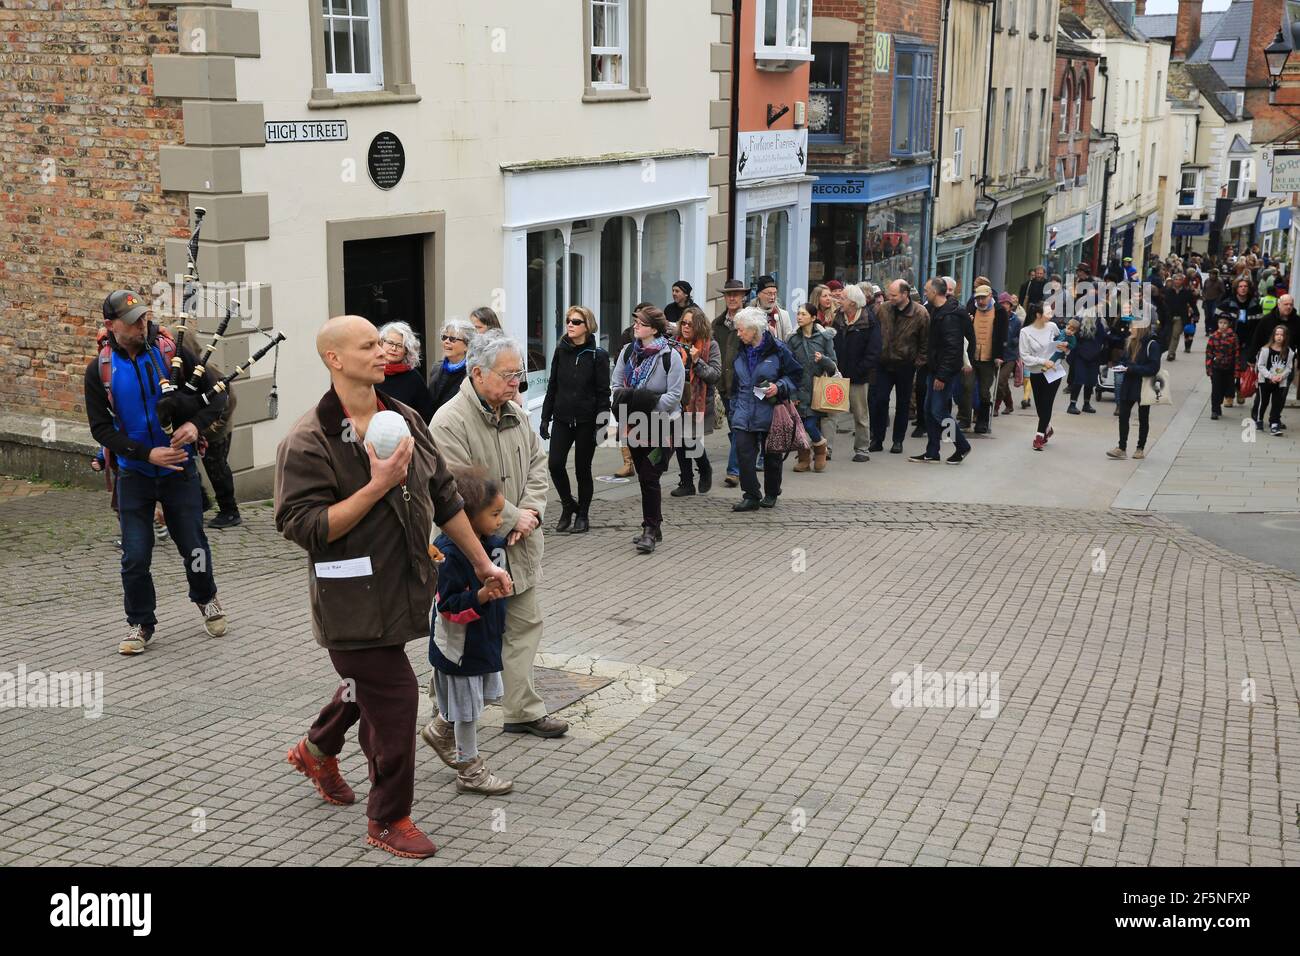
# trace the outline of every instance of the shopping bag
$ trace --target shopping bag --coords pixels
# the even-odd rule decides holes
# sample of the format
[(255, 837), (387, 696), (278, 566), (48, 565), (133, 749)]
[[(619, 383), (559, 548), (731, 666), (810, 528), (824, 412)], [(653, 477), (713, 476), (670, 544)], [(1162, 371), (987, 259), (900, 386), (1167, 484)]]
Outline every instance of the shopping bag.
[(1155, 376), (1143, 377), (1141, 387), (1141, 395), (1140, 404), (1144, 406), (1157, 405), (1172, 405), (1172, 400), (1169, 387), (1170, 378), (1168, 371), (1162, 369)]
[(793, 451), (806, 451), (811, 449), (811, 443), (796, 407), (790, 400), (778, 404), (774, 409), (771, 423), (765, 444), (765, 454), (786, 454)]
[(811, 404), (813, 411), (828, 413), (833, 412), (845, 412), (849, 410), (849, 380), (841, 376), (822, 375), (814, 377)]
[(1256, 366), (1250, 365), (1240, 374), (1239, 383), (1238, 396), (1240, 400), (1252, 397), (1256, 393), (1258, 382), (1258, 374)]

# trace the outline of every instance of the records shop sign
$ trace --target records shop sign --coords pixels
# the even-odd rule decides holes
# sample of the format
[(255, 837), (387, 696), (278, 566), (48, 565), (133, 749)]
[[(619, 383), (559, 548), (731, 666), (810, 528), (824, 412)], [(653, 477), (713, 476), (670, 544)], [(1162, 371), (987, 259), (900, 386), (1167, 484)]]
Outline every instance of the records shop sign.
[(736, 183), (747, 183), (803, 175), (807, 168), (807, 129), (795, 130), (770, 130), (754, 132), (738, 133)]

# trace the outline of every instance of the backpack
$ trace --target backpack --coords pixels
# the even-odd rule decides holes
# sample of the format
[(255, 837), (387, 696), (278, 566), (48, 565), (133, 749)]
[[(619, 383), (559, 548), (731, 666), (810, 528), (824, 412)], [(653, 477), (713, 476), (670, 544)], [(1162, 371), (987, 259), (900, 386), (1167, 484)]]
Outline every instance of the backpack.
[[(685, 376), (680, 403), (684, 407), (690, 403), (692, 395), (693, 374), (688, 352), (679, 343), (670, 341), (669, 348), (664, 350), (661, 356), (666, 377), (669, 373), (671, 366), (671, 352), (676, 351), (682, 359), (685, 372)], [(632, 344), (624, 347), (624, 362), (630, 366), (632, 359)]]

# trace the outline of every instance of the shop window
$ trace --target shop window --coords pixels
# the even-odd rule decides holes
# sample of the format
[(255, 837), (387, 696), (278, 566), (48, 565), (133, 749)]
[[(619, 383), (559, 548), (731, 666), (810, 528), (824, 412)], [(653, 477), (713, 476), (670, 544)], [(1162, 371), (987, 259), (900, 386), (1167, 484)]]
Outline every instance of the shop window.
[(812, 0), (758, 0), (756, 22), (757, 31), (755, 53), (759, 68), (776, 70), (789, 69), (813, 59), (811, 41)]
[(789, 216), (784, 210), (768, 213), (765, 232), (764, 251), (761, 274), (771, 275), (777, 282), (779, 294), (784, 298), (788, 298), (791, 290), (786, 288), (784, 267), (787, 260), (787, 250), (789, 238)]
[(898, 44), (895, 53), (891, 154), (897, 156), (915, 156), (930, 151), (931, 99), (933, 79), (933, 52), (930, 48)]
[(317, 108), (413, 101), (418, 100), (411, 78), (409, 30), (407, 24), (407, 0), (308, 0), (313, 37), (311, 45), (313, 74), (310, 107)]
[(616, 355), (622, 340), (622, 334), (631, 323), (631, 310), (637, 304), (634, 277), (635, 224), (630, 217), (616, 217), (607, 221), (602, 230), (600, 242), (599, 301), (598, 317), (600, 345), (612, 356)]
[(565, 251), (563, 237), (559, 230), (550, 229), (527, 233), (528, 272), (527, 277), (527, 338), (526, 347), (530, 389), (536, 387), (544, 388), (550, 357), (558, 340), (563, 334), (563, 312), (569, 305), (581, 303), (580, 291), (583, 287), (584, 256), (571, 250), (568, 256), (568, 286), (565, 285)]
[(870, 281), (882, 285), (900, 277), (916, 288), (923, 277), (918, 274), (922, 265), (923, 231), (925, 203), (920, 198), (898, 201), (892, 205), (872, 206), (869, 211), (862, 214), (863, 237), (862, 242), (863, 264), (857, 279)]
[(672, 301), (671, 292), (672, 283), (681, 277), (680, 248), (681, 231), (679, 213), (675, 210), (666, 210), (646, 217), (642, 233), (641, 276), (640, 300), (653, 302), (661, 308)]
[(808, 118), (809, 142), (844, 142), (848, 45), (841, 43), (814, 43), (812, 47), (814, 58), (811, 68), (809, 85)]
[(761, 274), (763, 216), (759, 214), (751, 214), (746, 217), (745, 258), (745, 281), (748, 287), (753, 288), (756, 277)]
[(1252, 168), (1253, 164), (1251, 160), (1232, 160), (1230, 163), (1227, 187), (1227, 199), (1243, 199), (1248, 197), (1252, 178)]

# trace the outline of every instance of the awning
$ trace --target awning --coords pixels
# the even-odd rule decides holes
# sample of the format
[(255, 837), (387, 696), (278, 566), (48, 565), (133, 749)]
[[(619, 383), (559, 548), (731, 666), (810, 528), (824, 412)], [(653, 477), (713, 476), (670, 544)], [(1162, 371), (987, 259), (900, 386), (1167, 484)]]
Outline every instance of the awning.
[(1233, 209), (1227, 216), (1223, 225), (1223, 229), (1232, 229), (1253, 226), (1259, 211), (1259, 205), (1253, 205), (1248, 208)]

